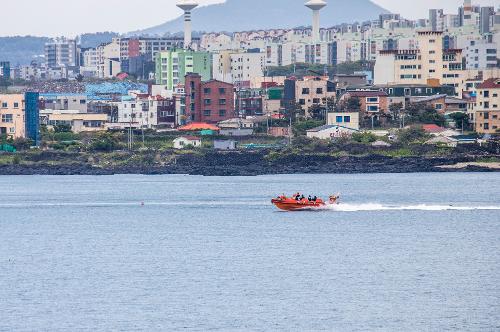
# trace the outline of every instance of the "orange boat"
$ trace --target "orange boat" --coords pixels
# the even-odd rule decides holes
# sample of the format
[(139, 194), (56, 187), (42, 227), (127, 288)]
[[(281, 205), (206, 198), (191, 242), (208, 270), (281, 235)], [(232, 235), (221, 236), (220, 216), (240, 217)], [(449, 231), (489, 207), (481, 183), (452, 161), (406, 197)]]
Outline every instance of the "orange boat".
[[(271, 200), (271, 203), (275, 205), (279, 209), (286, 211), (295, 211), (313, 209), (317, 209), (323, 207), (327, 205), (322, 199), (318, 198), (311, 200), (307, 198), (301, 198), (300, 194), (296, 194), (291, 197), (287, 197), (283, 195)], [(330, 198), (329, 204), (335, 204), (340, 196), (338, 195), (331, 195)]]

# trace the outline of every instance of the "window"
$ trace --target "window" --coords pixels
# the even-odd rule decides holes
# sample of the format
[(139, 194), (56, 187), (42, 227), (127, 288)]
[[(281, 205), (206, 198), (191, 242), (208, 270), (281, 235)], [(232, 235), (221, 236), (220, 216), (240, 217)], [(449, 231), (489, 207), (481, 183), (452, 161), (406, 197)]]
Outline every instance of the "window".
[(435, 105), (435, 109), (438, 110), (442, 110), (443, 108), (443, 104), (438, 103), (436, 104)]
[(80, 102), (81, 106), (82, 105), (86, 104), (86, 100), (85, 99), (81, 99)]
[(433, 50), (430, 50), (429, 53), (430, 54), (434, 54), (437, 53)]
[(225, 117), (226, 115), (226, 110), (219, 110), (219, 117)]
[(377, 105), (368, 105), (367, 107), (367, 111), (370, 112), (378, 112), (378, 110), (379, 110)]
[(483, 114), (483, 118), (486, 120), (490, 119), (489, 118), (489, 112), (484, 112)]
[(301, 105), (305, 105), (305, 99), (299, 99), (299, 104)]
[(437, 41), (435, 39), (431, 39), (430, 38), (429, 43), (434, 43)]
[(484, 96), (485, 98), (489, 98), (489, 91), (487, 90), (484, 91)]
[(210, 94), (211, 93), (211, 89), (209, 88), (204, 88), (204, 94)]
[(489, 130), (489, 123), (484, 123), (483, 129), (484, 128), (485, 130)]
[(223, 95), (226, 94), (226, 88), (219, 88), (219, 94)]
[(226, 99), (219, 99), (219, 105), (226, 105)]
[(367, 97), (367, 102), (370, 103), (377, 103), (379, 101), (378, 97)]
[(19, 103), (18, 102), (14, 102), (13, 107), (15, 108), (19, 108)]
[(343, 121), (343, 117), (341, 116), (336, 116), (336, 123), (342, 123)]
[(316, 90), (316, 94), (323, 94), (323, 89), (321, 88), (317, 88)]
[(211, 116), (211, 110), (204, 110), (204, 116), (208, 117)]
[(316, 104), (320, 104), (320, 99), (318, 98), (313, 98), (313, 103)]
[(4, 102), (3, 101), (1, 105), (3, 109), (4, 108), (7, 108), (8, 107), (8, 103)]
[(16, 133), (15, 132), (15, 127), (10, 127), (9, 129), (9, 133), (12, 134)]
[(303, 88), (302, 90), (302, 94), (309, 94), (310, 92), (309, 88)]
[(429, 72), (430, 73), (435, 73), (435, 70), (434, 69), (430, 69)]
[(489, 109), (489, 102), (484, 102), (484, 107), (485, 109)]
[(13, 115), (11, 114), (2, 114), (1, 118), (1, 122), (8, 123), (13, 123)]
[(346, 123), (350, 123), (351, 121), (351, 117), (349, 116), (344, 116), (344, 122)]
[(204, 99), (204, 105), (211, 105), (211, 99)]

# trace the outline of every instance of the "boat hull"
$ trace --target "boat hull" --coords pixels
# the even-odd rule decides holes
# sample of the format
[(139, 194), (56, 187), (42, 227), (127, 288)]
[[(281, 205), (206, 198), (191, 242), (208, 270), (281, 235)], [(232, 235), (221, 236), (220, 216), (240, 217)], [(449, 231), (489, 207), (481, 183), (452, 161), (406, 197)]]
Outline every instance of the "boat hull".
[(279, 209), (285, 211), (295, 211), (313, 209), (321, 208), (321, 207), (325, 206), (325, 203), (321, 202), (306, 202), (290, 200), (281, 200), (275, 199), (271, 202)]

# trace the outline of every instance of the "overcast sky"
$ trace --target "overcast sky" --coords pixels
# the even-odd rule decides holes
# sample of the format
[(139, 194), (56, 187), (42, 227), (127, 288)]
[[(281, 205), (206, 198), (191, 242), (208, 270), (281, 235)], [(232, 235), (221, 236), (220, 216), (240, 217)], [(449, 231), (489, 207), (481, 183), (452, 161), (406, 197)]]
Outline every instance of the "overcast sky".
[[(2, 17), (0, 21), (0, 36), (22, 35), (55, 36), (61, 35), (72, 36), (86, 32), (110, 31), (121, 32), (126, 32), (146, 28), (160, 24), (179, 15), (180, 11), (175, 6), (176, 0), (87, 0), (83, 1), (65, 0), (1, 0), (2, 4), (0, 11)], [(399, 13), (408, 18), (422, 18), (428, 16), (428, 9), (432, 7), (444, 8), (447, 12), (454, 13), (463, 0), (372, 0), (391, 11)], [(475, 4), (499, 6), (500, 0), (472, 0)], [(225, 0), (199, 0), (204, 4), (221, 2)], [(276, 22), (278, 27), (280, 22)]]

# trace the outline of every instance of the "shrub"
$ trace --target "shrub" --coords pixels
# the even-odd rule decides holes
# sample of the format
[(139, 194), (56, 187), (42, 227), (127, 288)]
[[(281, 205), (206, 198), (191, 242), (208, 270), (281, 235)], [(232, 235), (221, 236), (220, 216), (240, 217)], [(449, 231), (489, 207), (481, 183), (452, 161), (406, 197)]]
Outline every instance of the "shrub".
[(352, 136), (352, 140), (353, 140), (360, 143), (369, 144), (374, 142), (378, 139), (377, 138), (374, 134), (367, 132), (364, 132), (360, 133), (354, 133)]

